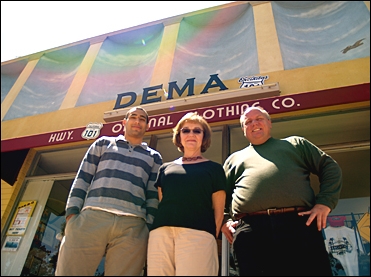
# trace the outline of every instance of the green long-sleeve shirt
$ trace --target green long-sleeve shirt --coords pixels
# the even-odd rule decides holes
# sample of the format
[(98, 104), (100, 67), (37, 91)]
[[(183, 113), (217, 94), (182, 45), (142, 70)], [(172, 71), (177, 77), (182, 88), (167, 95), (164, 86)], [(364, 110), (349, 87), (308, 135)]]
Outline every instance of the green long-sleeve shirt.
[[(224, 163), (224, 169), (226, 174), (227, 184), (226, 214), (233, 214), (259, 211), (271, 208), (277, 208), (297, 206), (306, 206), (310, 208), (317, 204), (322, 204), (334, 209), (338, 201), (342, 185), (342, 174), (341, 169), (334, 159), (303, 137), (292, 136), (284, 139), (271, 138), (261, 145), (250, 145), (245, 148), (230, 155)], [(316, 196), (310, 184), (310, 173), (317, 175), (320, 183), (320, 191)]]

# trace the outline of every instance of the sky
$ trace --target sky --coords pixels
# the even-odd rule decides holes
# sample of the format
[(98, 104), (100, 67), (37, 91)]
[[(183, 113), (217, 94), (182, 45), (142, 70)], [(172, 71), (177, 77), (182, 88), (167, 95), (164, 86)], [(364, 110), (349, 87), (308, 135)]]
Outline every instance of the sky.
[(182, 14), (229, 3), (235, 1), (1, 1), (1, 62), (8, 61), (20, 57), (25, 56), (85, 39), (159, 20)]

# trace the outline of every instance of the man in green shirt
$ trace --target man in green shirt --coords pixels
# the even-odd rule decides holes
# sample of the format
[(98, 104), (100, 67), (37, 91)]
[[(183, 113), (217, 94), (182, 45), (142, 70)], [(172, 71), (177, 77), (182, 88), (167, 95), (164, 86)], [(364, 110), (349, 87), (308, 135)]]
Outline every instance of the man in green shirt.
[[(230, 155), (224, 163), (224, 168), (227, 180), (227, 195), (225, 217), (225, 223), (222, 227), (222, 231), (232, 246), (234, 260), (236, 268), (240, 276), (332, 276), (331, 268), (321, 230), (326, 227), (327, 216), (337, 204), (342, 186), (342, 173), (338, 164), (328, 155), (305, 138), (297, 136), (293, 136), (282, 139), (276, 139), (271, 136), (272, 123), (269, 114), (262, 107), (250, 107), (240, 117), (241, 126), (245, 136), (250, 143), (247, 147)], [(316, 196), (310, 184), (310, 173), (318, 175), (320, 183), (320, 191)]]

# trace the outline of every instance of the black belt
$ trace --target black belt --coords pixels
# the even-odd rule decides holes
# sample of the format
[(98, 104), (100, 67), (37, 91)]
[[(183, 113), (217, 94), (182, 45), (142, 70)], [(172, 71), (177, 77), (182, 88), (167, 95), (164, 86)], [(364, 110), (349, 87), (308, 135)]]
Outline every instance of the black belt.
[(300, 207), (293, 207), (275, 208), (271, 208), (266, 210), (248, 213), (243, 213), (235, 214), (233, 217), (237, 220), (238, 220), (246, 216), (266, 215), (274, 215), (292, 212), (297, 212), (308, 211), (309, 209), (308, 207), (304, 207), (298, 206)]

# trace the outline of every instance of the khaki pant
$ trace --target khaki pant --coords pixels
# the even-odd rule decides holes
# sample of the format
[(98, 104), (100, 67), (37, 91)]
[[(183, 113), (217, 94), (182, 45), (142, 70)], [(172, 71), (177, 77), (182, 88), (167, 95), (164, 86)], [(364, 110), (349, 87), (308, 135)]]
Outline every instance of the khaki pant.
[(216, 239), (208, 232), (196, 230), (188, 228), (174, 227), (161, 227), (151, 231), (149, 237), (147, 263), (147, 272), (148, 276), (217, 276), (218, 272), (219, 264)]
[(68, 221), (65, 231), (65, 236), (62, 240), (59, 253), (55, 275), (58, 276), (93, 276), (103, 256), (105, 255), (104, 276), (138, 276), (142, 274), (145, 263), (148, 239), (148, 229), (143, 218), (128, 216), (120, 216), (107, 212), (88, 209), (83, 211), (78, 215), (74, 216)]

